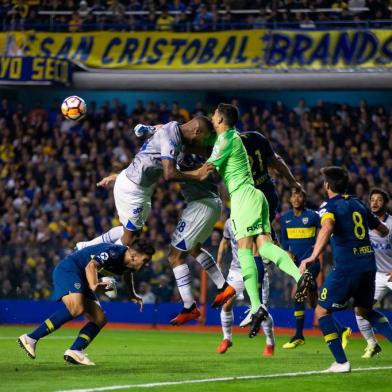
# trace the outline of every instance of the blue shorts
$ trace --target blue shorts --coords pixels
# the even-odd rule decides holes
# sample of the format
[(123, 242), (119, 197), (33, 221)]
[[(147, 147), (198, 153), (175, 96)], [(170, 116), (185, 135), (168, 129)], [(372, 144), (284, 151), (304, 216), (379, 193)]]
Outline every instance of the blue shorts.
[(52, 297), (54, 301), (59, 301), (65, 296), (72, 293), (78, 293), (82, 294), (87, 298), (96, 301), (97, 299), (93, 291), (89, 287), (84, 271), (81, 271), (81, 269), (71, 261), (67, 261), (59, 263), (56, 267), (53, 272), (53, 277), (54, 289)]
[(320, 292), (318, 303), (321, 307), (331, 311), (336, 310), (341, 310), (345, 308), (349, 299), (352, 297), (354, 300), (354, 306), (356, 306), (371, 309), (374, 303), (375, 281), (376, 270), (363, 272), (353, 271), (339, 271), (334, 269), (327, 277)]

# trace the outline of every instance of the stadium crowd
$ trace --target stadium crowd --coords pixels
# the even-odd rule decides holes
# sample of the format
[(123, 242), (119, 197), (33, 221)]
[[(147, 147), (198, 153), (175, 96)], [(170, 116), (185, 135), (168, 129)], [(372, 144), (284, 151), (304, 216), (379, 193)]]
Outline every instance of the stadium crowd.
[[(106, 175), (117, 172), (127, 166), (143, 141), (136, 138), (131, 129), (139, 122), (148, 124), (163, 123), (173, 120), (185, 122), (195, 114), (210, 114), (213, 107), (199, 102), (195, 108), (185, 108), (176, 102), (139, 102), (132, 108), (117, 99), (99, 106), (89, 101), (87, 118), (76, 124), (64, 119), (59, 112), (60, 102), (56, 100), (47, 108), (39, 102), (29, 111), (21, 103), (13, 104), (4, 97), (0, 106), (0, 298), (49, 298), (51, 294), (51, 275), (53, 268), (61, 258), (70, 253), (78, 241), (90, 239), (118, 224), (112, 192), (96, 187), (96, 183)], [(351, 173), (349, 192), (357, 195), (366, 202), (371, 188), (377, 184), (392, 194), (392, 108), (384, 106), (371, 107), (362, 99), (354, 106), (319, 101), (314, 107), (309, 107), (302, 98), (295, 107), (286, 107), (280, 101), (275, 103), (238, 101), (234, 98), (233, 103), (239, 105), (242, 115), (239, 130), (258, 130), (268, 137), (276, 151), (284, 158), (307, 191), (309, 208), (317, 208), (323, 199), (319, 168), (330, 164), (346, 166)], [(150, 265), (138, 279), (138, 288), (148, 302), (178, 302), (179, 298), (167, 259), (167, 246), (183, 206), (183, 202), (178, 184), (160, 180), (156, 186), (151, 214), (143, 234), (153, 240), (157, 250)], [(272, 278), (271, 303), (276, 306), (286, 304), (291, 295), (289, 278), (270, 267)], [(207, 245), (208, 249), (215, 255), (221, 238), (223, 224), (229, 213), (226, 193), (221, 185), (225, 209)], [(277, 189), (281, 199), (280, 214), (288, 209), (289, 188), (285, 182), (277, 178)], [(198, 263), (191, 263), (195, 276), (199, 274)], [(331, 258), (327, 251), (325, 268), (330, 268)], [(275, 228), (279, 230), (279, 213)]]
[(129, 31), (149, 31), (153, 30), (176, 31), (212, 31), (245, 28), (255, 28), (272, 27), (278, 22), (299, 28), (315, 28), (319, 22), (337, 24), (347, 21), (358, 23), (368, 20), (389, 20), (392, 14), (391, 2), (387, 0), (227, 0), (149, 0), (145, 1), (133, 0), (84, 0), (80, 1), (72, 0), (63, 1), (55, 0), (4, 0), (0, 6), (0, 26), (4, 31), (16, 29), (26, 30), (30, 29), (74, 32), (96, 30)]

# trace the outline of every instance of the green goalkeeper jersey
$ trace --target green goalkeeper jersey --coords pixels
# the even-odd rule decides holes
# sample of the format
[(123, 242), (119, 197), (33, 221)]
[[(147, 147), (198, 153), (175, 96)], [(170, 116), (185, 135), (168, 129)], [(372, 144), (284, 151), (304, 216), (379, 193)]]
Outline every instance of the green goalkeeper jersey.
[(238, 133), (235, 128), (231, 128), (218, 136), (214, 145), (212, 153), (208, 161), (214, 165), (222, 177), (230, 195), (239, 188), (244, 185), (255, 185), (253, 180), (246, 150)]

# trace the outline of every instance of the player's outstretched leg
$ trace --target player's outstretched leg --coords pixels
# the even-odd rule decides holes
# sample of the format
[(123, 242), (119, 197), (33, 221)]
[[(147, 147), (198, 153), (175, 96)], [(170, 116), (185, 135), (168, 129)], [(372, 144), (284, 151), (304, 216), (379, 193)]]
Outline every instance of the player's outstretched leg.
[(89, 241), (85, 241), (79, 242), (76, 245), (76, 249), (79, 250), (83, 249), (86, 247), (99, 244), (102, 243), (116, 243), (122, 236), (124, 232), (124, 229), (122, 225), (114, 227), (113, 228), (99, 236)]
[(36, 359), (36, 354), (35, 350), (37, 342), (42, 338), (53, 332), (59, 328), (68, 321), (72, 320), (74, 318), (69, 311), (65, 306), (56, 312), (47, 319), (34, 330), (30, 333), (22, 335), (18, 338), (18, 342), (21, 347), (31, 359)]
[(347, 359), (347, 358), (343, 349), (338, 330), (334, 321), (333, 316), (329, 313), (323, 308), (318, 305), (316, 308), (316, 314), (319, 319), (319, 325), (324, 337), (325, 342), (327, 343), (330, 350), (336, 361), (327, 369), (328, 372), (339, 373), (351, 372), (351, 366)]
[(228, 300), (236, 295), (236, 291), (232, 286), (227, 283), (221, 271), (218, 267), (212, 255), (204, 249), (202, 247), (199, 252), (197, 249), (196, 253), (192, 252), (191, 253), (195, 258), (196, 260), (207, 273), (210, 278), (214, 283), (218, 290), (218, 292), (212, 304), (212, 307), (219, 307), (224, 305)]
[(308, 293), (312, 286), (313, 282), (313, 278), (310, 272), (306, 271), (301, 275), (300, 271), (291, 258), (288, 253), (273, 243), (269, 236), (262, 235), (260, 240), (258, 242), (260, 256), (271, 261), (281, 270), (294, 278), (297, 283), (297, 291), (295, 295), (296, 300), (300, 301), (304, 301), (308, 294)]

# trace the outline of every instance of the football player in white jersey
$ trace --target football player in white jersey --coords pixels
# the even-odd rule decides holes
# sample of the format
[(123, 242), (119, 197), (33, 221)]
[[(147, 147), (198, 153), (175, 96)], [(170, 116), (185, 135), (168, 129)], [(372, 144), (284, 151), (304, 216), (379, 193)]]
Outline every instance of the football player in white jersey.
[(135, 238), (135, 234), (143, 228), (151, 208), (151, 198), (155, 183), (162, 176), (167, 180), (185, 181), (199, 178), (198, 173), (183, 173), (176, 169), (176, 159), (186, 146), (202, 146), (210, 136), (213, 130), (211, 122), (207, 117), (199, 116), (182, 125), (174, 121), (163, 125), (145, 142), (128, 167), (119, 174), (106, 177), (96, 185), (107, 187), (114, 183), (114, 199), (119, 218), (122, 226), (115, 227), (98, 237), (90, 241), (76, 243), (77, 250), (103, 242), (113, 242), (129, 246)]
[[(389, 234), (384, 237), (379, 236), (374, 230), (369, 230), (369, 235), (372, 246), (375, 252), (375, 256), (377, 268), (376, 279), (375, 294), (374, 298), (375, 302), (381, 301), (388, 291), (392, 291), (392, 216), (387, 211), (387, 207), (389, 200), (389, 194), (382, 189), (378, 188), (374, 188), (370, 194), (370, 209), (389, 229)], [(381, 352), (381, 348), (376, 339), (373, 329), (368, 321), (362, 317), (356, 316), (358, 326), (363, 336), (368, 343), (362, 358), (371, 358)]]
[[(244, 283), (240, 264), (238, 258), (238, 247), (235, 238), (230, 217), (225, 223), (222, 239), (219, 246), (217, 261), (218, 266), (222, 265), (224, 255), (229, 246), (231, 247), (232, 259), (227, 279), (228, 284), (234, 287), (237, 295), (233, 297), (223, 305), (221, 312), (221, 322), (223, 335), (223, 339), (217, 349), (218, 353), (223, 354), (233, 345), (232, 340), (232, 329), (234, 322), (234, 317), (232, 309), (236, 299), (243, 297), (244, 287)], [(269, 312), (267, 319), (262, 322), (262, 326), (266, 339), (266, 344), (263, 353), (264, 356), (270, 356), (274, 355), (275, 340), (273, 326), (274, 328), (273, 320)], [(267, 307), (269, 286), (268, 275), (265, 271), (262, 287), (262, 302)]]

